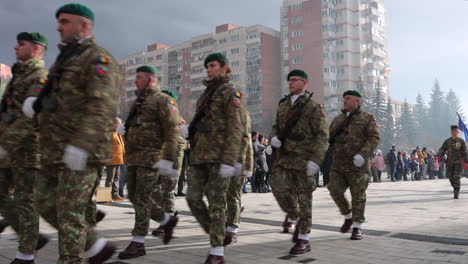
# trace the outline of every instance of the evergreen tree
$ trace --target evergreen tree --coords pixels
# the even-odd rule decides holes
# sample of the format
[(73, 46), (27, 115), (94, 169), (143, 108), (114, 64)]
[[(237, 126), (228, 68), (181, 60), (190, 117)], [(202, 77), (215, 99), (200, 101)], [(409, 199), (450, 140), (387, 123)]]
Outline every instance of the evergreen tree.
[(373, 114), (377, 121), (378, 125), (383, 124), (386, 113), (386, 108), (387, 108), (384, 96), (380, 82), (376, 82), (376, 88), (373, 93), (372, 96), (369, 101), (368, 107), (368, 111), (372, 114)]
[[(416, 127), (416, 134), (420, 135), (420, 136), (425, 134), (427, 130), (429, 130), (428, 126), (427, 115), (427, 108), (425, 104), (424, 100), (421, 94), (418, 93), (415, 106), (413, 110), (413, 118), (415, 119)], [(420, 144), (423, 143), (419, 140), (417, 140), (416, 144)]]
[(461, 117), (463, 119), (464, 119), (464, 115), (460, 100), (459, 99), (456, 94), (452, 89), (450, 89), (445, 98), (447, 103), (448, 109), (448, 113), (449, 123), (452, 124), (458, 124), (458, 119), (457, 112)]
[(395, 131), (398, 147), (404, 147), (408, 148), (413, 146), (416, 139), (416, 126), (414, 118), (412, 113), (410, 110), (409, 105), (405, 99), (400, 117), (396, 121), (396, 131)]
[(380, 135), (381, 135), (380, 143), (381, 149), (385, 150), (385, 151), (389, 150), (394, 142), (394, 133), (395, 129), (394, 127), (393, 110), (390, 97), (388, 99), (385, 112), (383, 116), (383, 119), (381, 123)]
[(446, 120), (447, 116), (447, 112), (448, 108), (447, 108), (445, 99), (444, 94), (440, 87), (438, 80), (436, 79), (434, 83), (430, 97), (429, 107), (428, 112), (428, 119), (430, 123), (429, 127), (432, 135), (435, 138), (443, 138), (446, 134), (446, 129), (448, 123), (449, 125), (449, 120)]

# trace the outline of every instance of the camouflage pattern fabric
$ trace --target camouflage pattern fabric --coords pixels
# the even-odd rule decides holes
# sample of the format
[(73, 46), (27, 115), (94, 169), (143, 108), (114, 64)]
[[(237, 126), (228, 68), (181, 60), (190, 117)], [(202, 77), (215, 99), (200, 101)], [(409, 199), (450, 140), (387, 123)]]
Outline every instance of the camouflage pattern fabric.
[(93, 227), (97, 225), (97, 219), (96, 221), (97, 213), (97, 207), (96, 200), (92, 198), (94, 198), (101, 181), (102, 175), (102, 167), (98, 167), (98, 170), (96, 179), (94, 187), (92, 192), (93, 194), (91, 198), (88, 202), (85, 213), (85, 218), (89, 225)]
[(137, 114), (134, 120), (138, 120), (135, 125), (131, 126), (127, 132), (126, 152), (126, 163), (128, 166), (151, 167), (158, 161), (162, 159), (174, 162), (176, 161), (177, 149), (178, 141), (180, 137), (179, 123), (180, 119), (176, 102), (169, 95), (162, 93), (160, 87), (158, 86), (151, 88), (146, 88), (139, 92), (143, 99), (143, 103), (137, 107)]
[[(353, 117), (349, 124), (340, 136), (342, 136), (342, 140), (337, 140), (333, 147), (333, 159), (331, 169), (330, 180), (327, 186), (331, 196), (340, 210), (341, 214), (345, 215), (352, 211), (353, 215), (353, 222), (361, 223), (365, 221), (364, 215), (366, 198), (366, 192), (370, 170), (370, 158), (377, 147), (380, 140), (379, 129), (374, 117), (370, 114), (357, 109), (357, 113)], [(346, 119), (347, 115), (344, 111), (334, 119), (330, 126), (330, 134), (334, 133), (339, 125)], [(360, 154), (365, 160), (365, 164), (359, 168), (354, 165), (353, 161), (356, 154)], [(347, 188), (350, 188), (352, 199), (352, 207), (344, 195)]]
[(236, 90), (229, 81), (229, 76), (221, 76), (208, 81), (203, 81), (207, 87), (205, 91), (197, 102), (197, 109), (199, 109), (202, 102), (214, 91), (209, 108), (202, 119), (197, 126), (198, 128), (191, 143), (190, 165), (194, 165), (211, 163), (224, 164), (232, 166), (239, 160), (243, 131), (241, 118), (242, 98), (242, 94)]
[(460, 180), (461, 176), (460, 176), (462, 169), (462, 159), (467, 160), (467, 150), (465, 141), (463, 139), (456, 137), (458, 138), (449, 138), (445, 140), (442, 146), (438, 151), (437, 156), (442, 160), (447, 153), (446, 166), (446, 173), (454, 190), (457, 192), (460, 190)]
[(34, 199), (36, 207), (40, 213), (41, 217), (58, 230), (60, 263), (69, 264), (81, 264), (82, 262), (84, 251), (89, 249), (96, 241), (99, 235), (87, 221), (85, 217), (85, 212), (92, 196), (94, 188), (100, 167), (94, 167), (90, 166), (84, 171), (72, 171), (62, 166), (45, 166), (36, 178), (36, 191)]
[[(85, 218), (86, 208), (93, 194), (99, 167), (110, 162), (112, 157), (112, 142), (120, 83), (120, 78), (118, 64), (111, 54), (96, 44), (95, 38), (91, 37), (80, 42), (59, 46), (61, 52), (51, 69), (50, 74), (59, 74), (59, 79), (49, 76), (48, 80), (53, 88), (44, 100), (55, 103), (44, 103), (39, 118), (40, 131), (41, 163), (46, 168), (42, 170), (37, 184), (40, 189), (35, 201), (39, 204), (38, 211), (42, 217), (59, 231), (59, 246), (60, 262), (65, 263), (81, 263), (84, 250), (90, 248), (97, 239), (97, 235)], [(85, 150), (89, 155), (87, 161), (87, 169), (83, 171), (74, 171), (64, 168), (63, 161), (64, 150), (68, 144)]]
[[(275, 164), (279, 165), (284, 168), (300, 170), (305, 169), (308, 161), (312, 161), (320, 165), (324, 157), (324, 154), (327, 148), (328, 132), (327, 124), (324, 110), (322, 105), (312, 98), (305, 107), (298, 122), (290, 132), (287, 138), (283, 140), (282, 145), (275, 154)], [(284, 127), (291, 114), (298, 103), (305, 103), (310, 94), (307, 90), (304, 95), (299, 96), (295, 103), (291, 105), (291, 94), (285, 97), (280, 103), (278, 108), (275, 122), (272, 131), (272, 136), (278, 136), (280, 132)]]
[(272, 177), (272, 191), (281, 209), (287, 214), (290, 219), (298, 219), (296, 228), (300, 234), (310, 233), (310, 229), (312, 224), (312, 193), (316, 188), (315, 175), (311, 176), (306, 176), (306, 169), (301, 170), (284, 168), (278, 165), (274, 165)]
[[(206, 233), (210, 234), (210, 243), (212, 247), (223, 247), (226, 220), (225, 215), (226, 205), (227, 179), (220, 177), (219, 174), (220, 165), (211, 163), (210, 164), (192, 165), (191, 168), (191, 174), (188, 180), (188, 188), (186, 198), (190, 209), (192, 213)], [(209, 210), (203, 199), (203, 195), (206, 195), (209, 205)]]
[(156, 169), (148, 168), (145, 167), (129, 166), (127, 170), (127, 184), (128, 196), (134, 207), (135, 211), (135, 223), (132, 232), (132, 236), (146, 236), (148, 232), (150, 221), (150, 219), (160, 222), (164, 219), (164, 211), (160, 204), (157, 204), (152, 195), (160, 176)]

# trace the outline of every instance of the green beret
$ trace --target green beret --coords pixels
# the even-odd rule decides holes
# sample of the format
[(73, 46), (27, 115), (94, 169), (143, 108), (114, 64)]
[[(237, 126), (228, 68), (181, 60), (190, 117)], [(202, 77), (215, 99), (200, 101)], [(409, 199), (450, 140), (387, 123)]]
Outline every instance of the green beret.
[(349, 91), (345, 91), (343, 94), (343, 97), (347, 96), (345, 95), (350, 95), (360, 97), (360, 98), (362, 97), (360, 93), (358, 91), (354, 90), (347, 90)]
[(176, 100), (178, 100), (178, 96), (173, 92), (169, 90), (162, 90), (161, 92), (166, 94), (174, 98), (174, 100), (178, 101)]
[(451, 130), (458, 130), (459, 126), (458, 128), (458, 125), (451, 125)]
[(81, 16), (89, 19), (93, 21), (95, 20), (94, 13), (87, 6), (77, 3), (71, 3), (61, 6), (56, 12), (56, 18), (58, 18), (61, 13), (66, 13)]
[(17, 39), (18, 41), (21, 40), (32, 42), (47, 47), (48, 43), (48, 39), (44, 36), (41, 34), (37, 32), (32, 32), (30, 33), (26, 32), (22, 32), (17, 35)]
[(291, 76), (296, 76), (301, 77), (307, 80), (309, 80), (309, 77), (307, 73), (302, 70), (297, 69), (293, 69), (295, 70), (290, 71), (288, 75), (287, 74), (287, 79), (288, 81)]
[(136, 70), (137, 74), (139, 72), (143, 72), (147, 73), (156, 74), (156, 75), (160, 73), (158, 71), (155, 67), (147, 65), (146, 65), (144, 66), (138, 67)]
[(204, 67), (207, 68), (207, 65), (208, 63), (213, 61), (224, 62), (227, 64), (228, 62), (228, 60), (224, 54), (220, 53), (211, 53), (213, 54), (209, 54), (205, 59), (204, 63)]

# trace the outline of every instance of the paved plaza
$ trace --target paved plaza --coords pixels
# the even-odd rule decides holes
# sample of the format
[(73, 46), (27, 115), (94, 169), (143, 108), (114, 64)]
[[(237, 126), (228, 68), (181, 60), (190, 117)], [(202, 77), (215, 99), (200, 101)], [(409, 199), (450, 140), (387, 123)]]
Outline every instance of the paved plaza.
[[(409, 264), (436, 263), (468, 263), (468, 180), (463, 177), (460, 200), (454, 200), (449, 181), (445, 179), (416, 182), (393, 182), (371, 183), (367, 193), (366, 224), (365, 222), (362, 241), (350, 241), (350, 234), (340, 234), (338, 230), (343, 221), (326, 188), (319, 188), (314, 192), (313, 211), (313, 225), (311, 235), (312, 251), (304, 255), (294, 256), (287, 254), (293, 245), (291, 241), (292, 234), (281, 234), (281, 226), (284, 216), (271, 193), (264, 194), (250, 193), (243, 196), (244, 209), (239, 235), (239, 242), (225, 248), (226, 263), (260, 264), (273, 263), (307, 263), (318, 264), (343, 263), (347, 264), (364, 263), (376, 264), (405, 263)], [(204, 263), (209, 247), (209, 239), (191, 215), (184, 198), (178, 197), (176, 203), (180, 216), (179, 224), (175, 231), (175, 237), (169, 245), (163, 245), (162, 239), (148, 235), (146, 242), (147, 255), (137, 259), (120, 261), (115, 257), (106, 263), (172, 263)], [(108, 214), (98, 226), (98, 230), (117, 245), (119, 251), (123, 250), (129, 243), (134, 222), (134, 212), (130, 203), (126, 201), (121, 203), (103, 204), (98, 206)], [(54, 264), (58, 258), (57, 233), (46, 224), (41, 222), (41, 231), (51, 236), (53, 240), (36, 256), (36, 264)], [(15, 255), (17, 244), (16, 237), (9, 227), (0, 237), (0, 264), (10, 263)], [(158, 226), (157, 222), (152, 222), (150, 231)]]

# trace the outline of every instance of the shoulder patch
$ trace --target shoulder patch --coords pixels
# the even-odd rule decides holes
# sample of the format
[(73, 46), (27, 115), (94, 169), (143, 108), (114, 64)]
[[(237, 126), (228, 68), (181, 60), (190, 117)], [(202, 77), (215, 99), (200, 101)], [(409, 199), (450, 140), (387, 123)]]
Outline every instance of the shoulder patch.
[(237, 97), (234, 97), (233, 100), (233, 102), (236, 107), (240, 107), (241, 103), (241, 99)]
[(99, 55), (97, 59), (98, 63), (106, 64), (109, 64), (110, 60), (108, 57), (100, 56)]
[(243, 97), (243, 94), (241, 92), (237, 91), (234, 92), (234, 97), (241, 98)]
[(100, 76), (107, 76), (109, 69), (108, 67), (98, 65), (97, 67), (96, 65), (96, 73)]
[(37, 78), (36, 79), (36, 92), (39, 93), (41, 92), (43, 88), (47, 81), (45, 78), (41, 78), (39, 77)]

